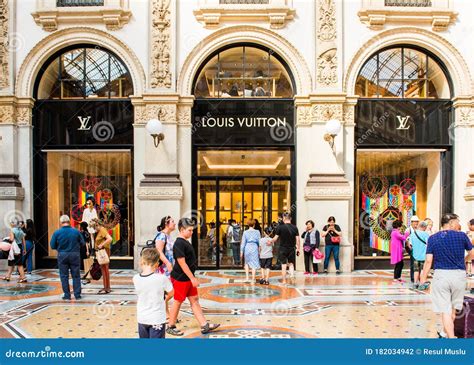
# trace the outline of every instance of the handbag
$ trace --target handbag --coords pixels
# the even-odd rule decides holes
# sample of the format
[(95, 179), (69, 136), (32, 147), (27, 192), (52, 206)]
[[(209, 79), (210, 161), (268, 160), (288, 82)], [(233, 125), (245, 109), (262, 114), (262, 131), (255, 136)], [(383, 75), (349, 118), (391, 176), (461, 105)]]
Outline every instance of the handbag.
[(324, 257), (324, 254), (318, 249), (316, 247), (313, 251), (313, 263), (321, 263), (323, 261)]
[(96, 258), (100, 266), (101, 265), (106, 265), (110, 263), (110, 260), (108, 255), (105, 249), (100, 249), (96, 251)]
[(331, 236), (331, 242), (334, 243), (340, 243), (341, 241), (341, 236)]
[[(91, 267), (88, 273), (89, 273), (93, 280), (100, 280), (102, 276), (102, 271), (100, 265), (96, 259), (94, 259), (94, 262)], [(84, 276), (87, 277), (87, 274)]]

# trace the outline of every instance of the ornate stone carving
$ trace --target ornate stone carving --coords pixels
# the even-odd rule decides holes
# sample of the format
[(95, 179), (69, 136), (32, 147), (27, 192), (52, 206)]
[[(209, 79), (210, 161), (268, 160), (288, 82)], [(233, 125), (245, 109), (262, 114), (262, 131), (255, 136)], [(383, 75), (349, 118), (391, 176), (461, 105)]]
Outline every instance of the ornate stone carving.
[(464, 198), (467, 201), (474, 201), (474, 173), (470, 173), (472, 174), (469, 174), (469, 179), (467, 180), (465, 189)]
[(16, 119), (16, 116), (15, 109), (12, 103), (9, 105), (0, 105), (0, 123), (14, 123)]
[(336, 24), (335, 7), (334, 0), (319, 0), (318, 5), (319, 14), (318, 19), (317, 38), (322, 41), (334, 41), (336, 38)]
[(191, 107), (187, 106), (179, 106), (178, 109), (178, 116), (177, 120), (178, 124), (183, 125), (191, 125)]
[(348, 105), (344, 105), (343, 108), (343, 116), (344, 124), (349, 125), (354, 125), (355, 121), (355, 109), (354, 111), (355, 106), (350, 104)]
[(307, 106), (297, 106), (297, 125), (311, 125), (313, 121), (312, 118), (311, 108)]
[(324, 123), (331, 119), (335, 119), (342, 120), (343, 115), (342, 110), (342, 104), (317, 104), (312, 107), (311, 116), (312, 120), (316, 123)]
[(134, 108), (134, 123), (137, 124), (145, 124), (147, 121), (146, 117), (147, 117), (146, 111), (146, 107), (142, 105), (135, 105)]
[(21, 125), (31, 125), (32, 123), (32, 111), (30, 107), (27, 106), (17, 107), (17, 112), (16, 117), (17, 123)]
[(473, 126), (474, 128), (474, 113), (473, 108), (469, 107), (458, 107), (455, 109), (456, 117), (456, 125), (459, 126)]
[(170, 123), (168, 124), (176, 123), (176, 105), (167, 105), (147, 104), (146, 107), (146, 120), (156, 118), (165, 123)]
[(150, 84), (152, 88), (171, 88), (172, 84), (172, 77), (170, 67), (171, 48), (170, 31), (171, 19), (170, 0), (152, 0), (152, 16), (151, 45), (152, 67), (150, 78), (151, 79)]
[(8, 0), (0, 0), (0, 76), (0, 88), (5, 88), (9, 86), (9, 38), (8, 29), (9, 15)]
[(13, 174), (0, 174), (0, 200), (24, 200), (25, 192), (19, 179), (19, 175)]
[(152, 187), (148, 188), (138, 187), (138, 198), (141, 200), (181, 200), (183, 197), (183, 187)]
[(317, 78), (319, 82), (325, 85), (329, 85), (337, 83), (337, 62), (336, 49), (330, 49), (322, 54), (318, 57), (317, 66), (318, 70), (317, 71)]

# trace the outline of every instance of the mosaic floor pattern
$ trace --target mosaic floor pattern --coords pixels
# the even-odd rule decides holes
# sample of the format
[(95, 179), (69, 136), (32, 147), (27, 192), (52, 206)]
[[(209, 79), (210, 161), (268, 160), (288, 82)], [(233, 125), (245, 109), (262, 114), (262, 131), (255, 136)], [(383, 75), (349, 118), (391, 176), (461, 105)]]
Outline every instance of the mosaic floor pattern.
[[(431, 311), (429, 292), (414, 290), (407, 284), (392, 284), (391, 271), (359, 271), (338, 276), (332, 274), (306, 277), (299, 273), (293, 285), (283, 285), (278, 272), (272, 272), (270, 285), (245, 284), (242, 271), (221, 271), (201, 271), (197, 273), (201, 283), (199, 291), (203, 308), (208, 320), (222, 324), (220, 330), (205, 336), (201, 334), (188, 303), (183, 303), (179, 326), (185, 333), (184, 338), (346, 338), (423, 338), (436, 337), (436, 331), (439, 327), (437, 318)], [(0, 283), (0, 338), (137, 338), (136, 311), (136, 298), (132, 282), (133, 270), (111, 270), (112, 294), (98, 296), (97, 292), (101, 287), (100, 282), (94, 282), (83, 287), (83, 300), (61, 301), (62, 294), (57, 270), (37, 270), (30, 276), (28, 284)]]

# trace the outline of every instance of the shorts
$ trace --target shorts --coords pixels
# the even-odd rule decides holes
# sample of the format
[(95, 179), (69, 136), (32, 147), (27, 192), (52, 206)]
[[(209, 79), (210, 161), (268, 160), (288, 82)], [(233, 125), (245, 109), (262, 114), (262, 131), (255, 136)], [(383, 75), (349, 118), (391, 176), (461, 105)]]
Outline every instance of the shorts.
[(466, 286), (466, 275), (464, 270), (435, 270), (431, 287), (431, 296), (434, 313), (446, 313), (451, 314), (453, 309), (461, 310), (463, 306), (464, 295)]
[(419, 261), (415, 260), (414, 263), (416, 269), (420, 274), (423, 269), (425, 262), (426, 261)]
[(156, 325), (152, 325), (140, 324), (139, 322), (138, 327), (139, 338), (165, 338), (166, 328), (166, 324)]
[(291, 263), (295, 264), (296, 259), (295, 252), (295, 248), (280, 247), (279, 254), (279, 260), (281, 264), (286, 264)]
[(170, 278), (173, 285), (174, 293), (174, 300), (178, 301), (179, 302), (183, 302), (189, 297), (198, 296), (198, 292), (197, 288), (192, 285), (191, 281), (180, 281), (174, 279), (174, 278)]
[(18, 255), (14, 255), (14, 260), (8, 260), (8, 265), (9, 267), (20, 266), (24, 266), (24, 260), (22, 255), (20, 254)]
[(262, 269), (271, 269), (272, 263), (272, 258), (261, 258), (260, 261), (260, 265)]

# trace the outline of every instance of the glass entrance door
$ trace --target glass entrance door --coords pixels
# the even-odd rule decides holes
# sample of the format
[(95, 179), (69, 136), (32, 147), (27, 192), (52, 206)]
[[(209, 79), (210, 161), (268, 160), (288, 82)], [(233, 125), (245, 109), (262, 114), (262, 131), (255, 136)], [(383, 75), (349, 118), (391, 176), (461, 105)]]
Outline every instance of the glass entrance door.
[[(278, 213), (290, 209), (290, 178), (254, 177), (243, 177), (235, 178), (216, 177), (199, 179), (197, 185), (197, 210), (198, 228), (193, 242), (197, 248), (199, 266), (203, 268), (240, 268), (240, 242), (243, 232), (248, 228), (247, 223), (249, 219), (257, 220), (262, 231), (267, 226), (274, 224), (278, 221)], [(232, 223), (232, 230), (229, 229)]]

